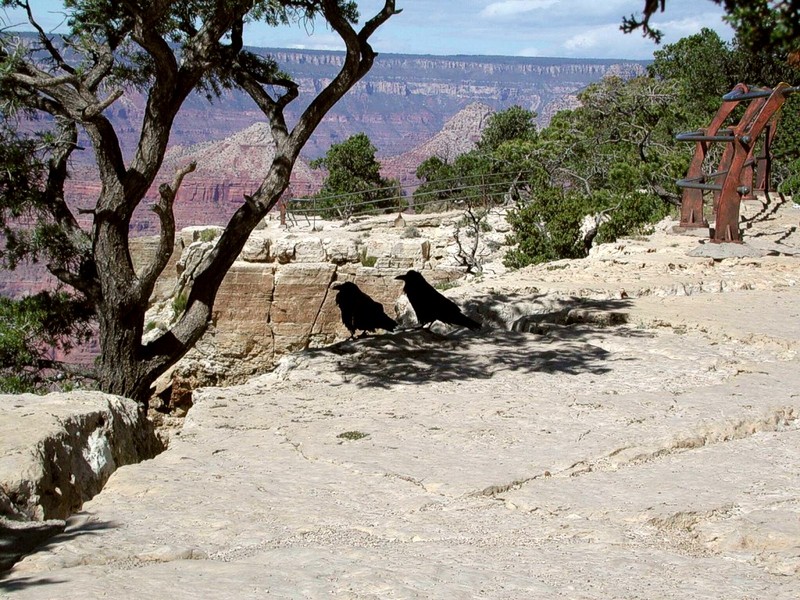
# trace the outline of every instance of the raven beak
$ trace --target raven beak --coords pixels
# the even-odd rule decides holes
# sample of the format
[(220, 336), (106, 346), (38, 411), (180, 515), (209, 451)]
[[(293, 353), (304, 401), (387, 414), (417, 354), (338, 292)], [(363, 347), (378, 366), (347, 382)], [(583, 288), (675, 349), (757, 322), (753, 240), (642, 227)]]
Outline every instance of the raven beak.
[(335, 283), (331, 286), (333, 290), (334, 289), (337, 290), (341, 289), (342, 285), (342, 283)]
[(402, 280), (405, 281), (406, 279), (406, 275), (399, 275), (394, 278), (394, 279), (398, 280)]

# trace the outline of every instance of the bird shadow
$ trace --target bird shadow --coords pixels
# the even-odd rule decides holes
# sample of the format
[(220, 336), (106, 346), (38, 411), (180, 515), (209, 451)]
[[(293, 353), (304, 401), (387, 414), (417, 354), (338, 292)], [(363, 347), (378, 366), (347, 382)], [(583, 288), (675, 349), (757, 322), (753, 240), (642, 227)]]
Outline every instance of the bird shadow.
[[(360, 387), (388, 387), (396, 383), (416, 384), (451, 381), (486, 380), (504, 371), (518, 371), (526, 373), (603, 374), (611, 370), (610, 353), (595, 343), (598, 335), (632, 336), (650, 336), (647, 332), (626, 327), (624, 310), (629, 304), (629, 300), (603, 300), (567, 299), (545, 312), (508, 317), (508, 310), (501, 308), (522, 299), (510, 295), (472, 299), (465, 304), (465, 312), (483, 319), (484, 329), (475, 332), (464, 329), (438, 326), (428, 329), (405, 330), (390, 334), (345, 341), (310, 352), (337, 356), (339, 370), (346, 380)], [(525, 302), (535, 302), (537, 298), (526, 295)]]

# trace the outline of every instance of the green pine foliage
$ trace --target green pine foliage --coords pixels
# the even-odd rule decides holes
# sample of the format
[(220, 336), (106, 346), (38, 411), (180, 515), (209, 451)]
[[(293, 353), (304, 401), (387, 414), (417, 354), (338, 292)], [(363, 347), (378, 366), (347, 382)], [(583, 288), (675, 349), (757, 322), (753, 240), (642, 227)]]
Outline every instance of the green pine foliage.
[(481, 135), (481, 139), (476, 144), (478, 150), (491, 152), (497, 150), (502, 144), (511, 140), (519, 140), (534, 139), (536, 135), (536, 128), (534, 120), (537, 115), (533, 112), (523, 108), (517, 104), (507, 109), (494, 114), (489, 119)]
[(316, 206), (322, 217), (347, 219), (355, 214), (386, 212), (400, 208), (400, 191), (399, 182), (382, 177), (380, 173), (380, 164), (375, 157), (376, 149), (365, 133), (359, 133), (338, 144), (333, 144), (324, 157), (315, 160), (310, 163), (312, 168), (323, 168), (328, 170), (321, 189), (315, 197)]
[(579, 193), (566, 190), (562, 187), (550, 186), (538, 191), (535, 202), (529, 202), (508, 213), (508, 220), (513, 230), (509, 240), (513, 245), (507, 253), (504, 262), (509, 268), (519, 268), (529, 265), (566, 258), (579, 258), (584, 256), (584, 248), (578, 243), (580, 225), (587, 208), (586, 197)]
[[(54, 389), (64, 389), (75, 381), (71, 368), (52, 359), (53, 352), (67, 353), (76, 345), (89, 340), (92, 312), (80, 295), (70, 295), (60, 292), (43, 292), (17, 300), (0, 296), (0, 393), (44, 392)], [(0, 126), (0, 238), (0, 267), (12, 270), (22, 262), (34, 263), (45, 259), (55, 268), (68, 264), (75, 259), (75, 249), (80, 246), (80, 239), (67, 240), (65, 231), (54, 224), (47, 211), (47, 195), (41, 184), (47, 165), (43, 157), (45, 150), (57, 143), (46, 134), (24, 135), (15, 130), (16, 118), (4, 110), (10, 105), (4, 104)]]
[[(782, 80), (797, 84), (798, 72), (784, 51), (752, 50), (738, 39), (729, 45), (707, 28), (700, 33), (658, 50), (646, 76), (631, 79), (607, 78), (583, 90), (578, 108), (555, 115), (548, 127), (534, 136), (526, 135), (493, 147), (492, 157), (514, 164), (520, 173), (529, 174), (517, 183), (526, 190), (508, 216), (512, 231), (507, 240), (512, 246), (505, 259), (506, 265), (515, 268), (557, 259), (584, 257), (592, 243), (610, 242), (622, 236), (648, 232), (652, 224), (671, 213), (681, 200), (675, 181), (685, 176), (694, 146), (674, 140), (677, 133), (707, 126), (722, 103), (722, 96), (741, 81), (751, 85), (772, 87)], [(773, 146), (773, 180), (779, 190), (790, 194), (800, 189), (800, 95), (790, 96), (783, 108)]]
[(527, 167), (518, 155), (514, 155), (513, 148), (536, 141), (535, 113), (516, 105), (494, 114), (490, 117), (474, 150), (458, 156), (450, 163), (436, 156), (428, 158), (417, 169), (416, 176), (423, 182), (414, 193), (413, 200), (416, 212), (434, 212), (463, 207), (479, 208), (484, 209), (502, 203), (516, 192), (515, 182), (530, 177), (530, 173), (520, 173), (518, 169)]
[(65, 353), (73, 349), (74, 345), (88, 340), (90, 333), (90, 314), (83, 303), (64, 293), (58, 292), (44, 292), (17, 300), (0, 297), (0, 393), (44, 392), (75, 384), (74, 370), (52, 359), (51, 354), (55, 349)]

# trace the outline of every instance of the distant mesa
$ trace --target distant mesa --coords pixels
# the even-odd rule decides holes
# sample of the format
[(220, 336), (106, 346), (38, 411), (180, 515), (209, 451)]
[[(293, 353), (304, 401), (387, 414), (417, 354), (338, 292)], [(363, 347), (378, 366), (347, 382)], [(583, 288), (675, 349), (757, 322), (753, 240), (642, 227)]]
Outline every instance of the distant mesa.
[[(556, 111), (577, 105), (576, 94), (586, 86), (608, 74), (631, 76), (644, 73), (646, 61), (526, 57), (434, 56), (379, 54), (371, 71), (327, 115), (309, 141), (295, 167), (289, 193), (303, 197), (320, 188), (322, 174), (309, 168), (308, 160), (324, 155), (330, 145), (364, 131), (378, 150), (384, 175), (413, 186), (416, 182), (415, 172), (420, 163), (433, 154), (449, 161), (473, 147), (489, 114), (515, 105), (537, 112), (539, 126), (545, 126)], [(175, 206), (177, 227), (226, 224), (245, 194), (256, 190), (273, 156), (272, 139), (263, 115), (247, 95), (227, 89), (223, 98), (210, 104), (201, 93), (189, 98), (176, 119), (162, 173), (162, 181), (170, 180), (176, 166), (195, 159), (198, 169), (184, 180)], [(254, 52), (272, 55), (300, 86), (300, 97), (286, 110), (290, 128), (313, 97), (334, 76), (343, 59), (342, 52), (252, 48)], [(121, 148), (128, 157), (133, 151), (145, 106), (144, 95), (130, 90), (107, 110), (108, 117), (119, 128)], [(87, 206), (96, 200), (100, 186), (89, 151), (74, 156), (74, 171), (67, 192), (72, 206)], [(134, 216), (132, 227), (137, 235), (153, 235), (158, 228), (155, 215), (144, 206)], [(153, 201), (157, 194), (157, 185), (150, 193)]]

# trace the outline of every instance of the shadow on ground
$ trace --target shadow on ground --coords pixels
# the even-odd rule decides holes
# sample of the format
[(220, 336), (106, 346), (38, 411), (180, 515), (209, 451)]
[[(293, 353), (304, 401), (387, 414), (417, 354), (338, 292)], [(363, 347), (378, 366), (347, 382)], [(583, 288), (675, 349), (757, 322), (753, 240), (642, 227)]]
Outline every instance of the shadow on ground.
[(77, 514), (66, 521), (31, 522), (16, 524), (0, 524), (0, 575), (0, 592), (12, 592), (23, 588), (56, 583), (61, 581), (45, 577), (34, 576), (17, 578), (12, 581), (3, 581), (11, 567), (24, 556), (34, 551), (43, 551), (62, 543), (87, 535), (94, 535), (101, 531), (117, 527), (113, 522), (88, 520), (85, 515)]
[[(520, 371), (528, 373), (603, 374), (611, 370), (608, 352), (590, 341), (599, 335), (650, 336), (648, 332), (617, 326), (625, 323), (623, 309), (630, 305), (628, 300), (591, 301), (576, 299), (567, 299), (549, 312), (516, 316), (510, 321), (488, 318), (493, 314), (508, 313), (500, 305), (516, 301), (510, 296), (493, 296), (489, 299), (478, 299), (467, 303), (465, 312), (483, 317), (484, 329), (476, 332), (435, 326), (433, 330), (419, 329), (346, 341), (322, 349), (307, 351), (310, 357), (335, 355), (339, 372), (350, 382), (362, 387), (387, 387), (397, 383), (424, 384), (434, 381), (486, 380), (503, 371)], [(498, 328), (500, 321), (506, 327)]]

